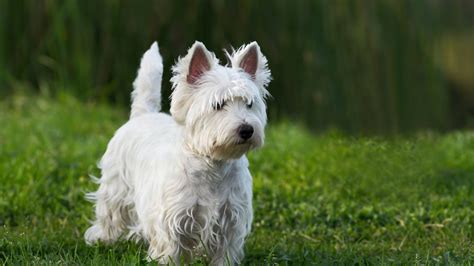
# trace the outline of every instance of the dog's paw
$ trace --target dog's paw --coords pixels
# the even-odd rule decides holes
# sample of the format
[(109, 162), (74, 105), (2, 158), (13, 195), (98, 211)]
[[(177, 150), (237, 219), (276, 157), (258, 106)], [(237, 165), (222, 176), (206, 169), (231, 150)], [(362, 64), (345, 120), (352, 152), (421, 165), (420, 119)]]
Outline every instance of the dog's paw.
[(89, 228), (86, 231), (84, 235), (85, 241), (87, 245), (93, 245), (99, 242), (99, 241), (108, 242), (109, 242), (105, 235), (104, 234), (103, 230), (97, 225), (94, 225)]

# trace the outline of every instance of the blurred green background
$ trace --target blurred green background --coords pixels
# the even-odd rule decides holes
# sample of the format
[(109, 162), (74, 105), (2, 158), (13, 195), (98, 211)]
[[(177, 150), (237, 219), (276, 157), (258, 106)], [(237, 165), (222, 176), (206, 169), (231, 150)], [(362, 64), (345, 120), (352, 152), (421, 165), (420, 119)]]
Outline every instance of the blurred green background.
[[(84, 101), (104, 101), (124, 106), (128, 105), (131, 87), (141, 55), (153, 41), (158, 40), (165, 61), (164, 96), (170, 95), (170, 66), (196, 40), (201, 40), (225, 62), (222, 49), (257, 40), (268, 58), (274, 79), (269, 89), (275, 98), (269, 102), (270, 119), (296, 119), (316, 131), (334, 128), (353, 134), (389, 134), (428, 130), (445, 131), (474, 125), (471, 117), (474, 110), (474, 0), (425, 0), (409, 1), (397, 0), (357, 1), (353, 0), (319, 1), (126, 1), (107, 0), (101, 1), (0, 0), (0, 96), (5, 97), (19, 90), (33, 93), (56, 94), (66, 90)], [(165, 109), (169, 103), (164, 99)]]
[(246, 240), (246, 265), (306, 265), (310, 263), (328, 265), (443, 265), (472, 264), (474, 258), (474, 131), (457, 129), (474, 128), (474, 0), (332, 0), (296, 1), (268, 0), (220, 1), (0, 0), (0, 264), (143, 265), (147, 247), (127, 242), (112, 246), (86, 247), (82, 235), (93, 215), (92, 205), (84, 200), (84, 193), (98, 188), (87, 175), (100, 176), (95, 166), (112, 134), (128, 117), (129, 99), (140, 58), (154, 41), (158, 41), (165, 61), (163, 104), (165, 111), (169, 108), (171, 66), (195, 40), (201, 40), (225, 63), (223, 50), (257, 40), (268, 59), (274, 78), (269, 88), (274, 98), (268, 101), (270, 121), (263, 150), (249, 154), (250, 169), (254, 178), (254, 218), (252, 235)]

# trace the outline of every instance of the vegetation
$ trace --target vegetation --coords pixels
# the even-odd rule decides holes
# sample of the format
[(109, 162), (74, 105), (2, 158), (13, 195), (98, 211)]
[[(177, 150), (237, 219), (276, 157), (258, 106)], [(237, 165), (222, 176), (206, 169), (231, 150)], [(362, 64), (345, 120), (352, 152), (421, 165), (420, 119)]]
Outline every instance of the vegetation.
[[(467, 131), (446, 131), (474, 125), (474, 54), (473, 21), (474, 0), (448, 0), (286, 1), (282, 0), (128, 1), (105, 0), (101, 1), (0, 0), (0, 264), (88, 264), (92, 265), (145, 264), (146, 244), (125, 242), (109, 246), (86, 246), (82, 236), (93, 214), (92, 205), (84, 199), (84, 194), (97, 188), (88, 175), (100, 175), (95, 165), (115, 130), (127, 120), (130, 91), (140, 57), (153, 41), (158, 40), (165, 62), (163, 99), (170, 95), (170, 66), (196, 40), (201, 40), (223, 60), (221, 49), (257, 40), (268, 58), (274, 79), (269, 89), (275, 99), (269, 101), (270, 123), (264, 148), (249, 154), (254, 181), (254, 201), (255, 217), (251, 236), (247, 239), (245, 264), (257, 265), (268, 264), (408, 264), (474, 264), (474, 133)], [(196, 258), (196, 264), (206, 264), (206, 257)]]
[[(472, 264), (474, 260), (474, 134), (470, 132), (456, 132), (445, 134), (422, 133), (406, 137), (380, 138), (356, 138), (330, 131), (316, 136), (308, 133), (304, 128), (287, 123), (271, 121), (267, 133), (266, 147), (250, 154), (251, 170), (254, 176), (254, 201), (255, 217), (252, 233), (246, 243), (246, 264), (289, 264), (300, 265), (312, 263), (339, 264)], [(53, 97), (18, 94), (0, 102), (0, 262), (8, 264), (145, 264), (146, 244), (121, 243), (116, 245), (88, 247), (83, 240), (83, 233), (92, 215), (92, 205), (84, 199), (84, 193), (96, 188), (87, 175), (99, 175), (95, 166), (113, 133), (127, 118), (127, 112), (120, 107), (102, 104), (82, 103), (68, 94), (60, 93)], [(205, 258), (198, 258), (197, 264), (205, 263)]]
[[(221, 49), (257, 40), (268, 57), (274, 79), (270, 89), (276, 100), (269, 105), (272, 118), (288, 117), (302, 121), (318, 130), (335, 127), (351, 133), (388, 133), (409, 132), (419, 129), (445, 129), (466, 126), (466, 118), (455, 121), (455, 117), (463, 117), (469, 113), (458, 100), (473, 99), (474, 86), (472, 49), (474, 42), (472, 35), (474, 2), (469, 0), (415, 1), (370, 0), (308, 1), (263, 0), (225, 1), (220, 0), (190, 1), (46, 1), (2, 0), (0, 4), (0, 96), (10, 94), (20, 86), (30, 87), (34, 90), (53, 93), (67, 89), (82, 99), (109, 101), (126, 106), (129, 102), (130, 83), (134, 78), (140, 57), (153, 41), (158, 40), (165, 60), (165, 84), (170, 77), (170, 67), (179, 55), (183, 55), (194, 40), (201, 40), (225, 62)], [(474, 99), (465, 104), (474, 110)], [(167, 88), (165, 97), (171, 92)]]

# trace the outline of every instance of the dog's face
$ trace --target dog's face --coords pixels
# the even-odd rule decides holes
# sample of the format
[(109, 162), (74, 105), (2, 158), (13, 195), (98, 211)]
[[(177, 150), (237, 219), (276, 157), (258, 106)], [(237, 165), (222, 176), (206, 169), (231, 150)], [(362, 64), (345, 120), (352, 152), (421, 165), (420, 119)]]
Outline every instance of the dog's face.
[(202, 43), (196, 42), (189, 50), (185, 57), (179, 60), (173, 68), (174, 75), (172, 79), (173, 85), (173, 90), (171, 105), (171, 114), (178, 123), (184, 125), (186, 142), (193, 151), (217, 160), (238, 158), (249, 150), (262, 146), (264, 141), (264, 130), (267, 118), (266, 113), (265, 99), (269, 94), (265, 89), (271, 77), (266, 58), (261, 54), (259, 46), (255, 42), (242, 47), (231, 55), (227, 54), (231, 62), (228, 66), (220, 65), (214, 54), (209, 52)]

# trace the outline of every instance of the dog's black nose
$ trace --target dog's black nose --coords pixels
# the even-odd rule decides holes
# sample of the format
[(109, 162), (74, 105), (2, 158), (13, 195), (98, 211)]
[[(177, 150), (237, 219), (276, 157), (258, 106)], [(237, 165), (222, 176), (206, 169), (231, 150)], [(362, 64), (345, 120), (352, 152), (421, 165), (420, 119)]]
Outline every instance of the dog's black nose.
[(244, 124), (239, 127), (238, 132), (239, 136), (243, 139), (246, 140), (252, 137), (254, 130), (252, 126), (248, 124)]

